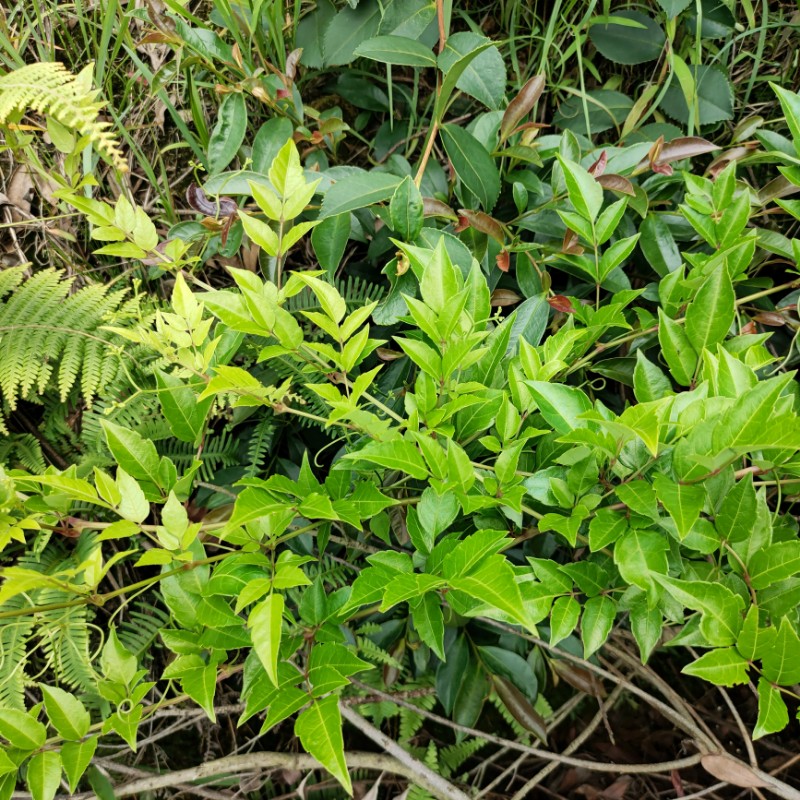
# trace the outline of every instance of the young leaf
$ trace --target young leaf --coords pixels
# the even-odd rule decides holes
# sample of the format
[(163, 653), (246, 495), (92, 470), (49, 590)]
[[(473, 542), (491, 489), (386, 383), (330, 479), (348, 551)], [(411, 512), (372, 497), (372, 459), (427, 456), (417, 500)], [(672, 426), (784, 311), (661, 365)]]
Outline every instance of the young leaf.
[(681, 325), (667, 316), (659, 309), (659, 322), (658, 337), (665, 359), (674, 378), (681, 386), (690, 386), (697, 366), (698, 357), (685, 331)]
[(577, 212), (588, 221), (594, 222), (597, 218), (603, 203), (603, 189), (597, 182), (581, 165), (565, 159), (559, 155), (558, 159), (562, 168), (570, 201)]
[(252, 632), (253, 646), (268, 676), (274, 685), (278, 686), (278, 663), (282, 630), (284, 599), (280, 593), (273, 593), (251, 610), (248, 622)]
[(672, 393), (672, 384), (660, 368), (646, 357), (641, 350), (636, 350), (636, 363), (633, 376), (635, 396), (638, 402), (647, 402), (660, 399)]

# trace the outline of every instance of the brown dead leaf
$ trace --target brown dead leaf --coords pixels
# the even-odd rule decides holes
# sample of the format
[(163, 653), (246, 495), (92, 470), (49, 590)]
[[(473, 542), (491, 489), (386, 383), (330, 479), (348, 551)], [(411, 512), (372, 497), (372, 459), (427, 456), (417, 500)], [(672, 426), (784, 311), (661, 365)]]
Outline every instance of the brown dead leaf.
[(749, 766), (725, 754), (706, 754), (701, 759), (701, 764), (706, 771), (717, 779), (741, 788), (762, 788), (769, 785), (755, 774)]

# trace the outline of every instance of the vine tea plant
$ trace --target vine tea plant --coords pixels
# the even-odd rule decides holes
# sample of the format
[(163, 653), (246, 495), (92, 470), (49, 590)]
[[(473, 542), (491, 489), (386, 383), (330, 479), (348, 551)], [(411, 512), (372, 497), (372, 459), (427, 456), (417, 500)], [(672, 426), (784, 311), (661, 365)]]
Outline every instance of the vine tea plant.
[[(114, 466), (3, 472), (0, 542), (18, 561), (4, 568), (0, 597), (4, 661), (0, 670), (0, 796), (9, 797), (21, 777), (36, 800), (55, 797), (63, 774), (74, 792), (104, 736), (117, 735), (136, 750), (142, 724), (169, 704), (192, 699), (214, 721), (218, 685), (241, 675), (242, 725), (257, 719), (262, 733), (288, 723), (307, 752), (352, 791), (342, 723), (366, 724), (349, 700), (389, 697), (364, 709), (376, 725), (398, 715), (405, 744), (420, 727), (428, 689), (470, 744), (431, 759), (443, 775), (489, 739), (477, 726), (488, 698), (522, 742), (547, 739), (548, 690), (556, 680), (600, 697), (601, 650), (629, 633), (646, 663), (665, 638), (685, 664), (683, 672), (722, 687), (755, 683), (759, 710), (754, 739), (786, 728), (800, 675), (800, 540), (785, 495), (800, 479), (800, 420), (795, 379), (746, 325), (762, 299), (791, 292), (798, 280), (767, 287), (756, 273), (769, 246), (798, 261), (798, 242), (773, 238), (750, 224), (752, 193), (731, 164), (712, 179), (688, 173), (669, 176), (652, 145), (611, 153), (629, 176), (611, 182), (569, 132), (541, 150), (542, 169), (520, 190), (509, 180), (513, 202), (522, 208), (513, 241), (529, 297), (505, 317), (491, 305), (504, 264), (491, 210), (465, 209), (462, 239), (431, 220), (411, 175), (369, 197), (396, 235), (391, 315), (375, 301), (350, 305), (323, 270), (290, 270), (286, 253), (334, 217), (365, 207), (337, 205), (354, 184), (310, 181), (292, 139), (282, 146), (263, 181), (248, 186), (259, 211), (236, 211), (247, 237), (264, 252), (264, 276), (231, 267), (232, 287), (216, 290), (195, 273), (196, 254), (178, 235), (162, 244), (143, 211), (122, 199), (114, 206), (65, 190), (59, 196), (86, 214), (103, 254), (146, 261), (175, 276), (171, 302), (138, 324), (111, 319), (99, 329), (148, 353), (154, 364), (149, 385), (174, 436), (202, 452), (218, 419), (263, 411), (288, 427), (315, 422), (330, 435), (318, 452), (216, 488), (229, 502), (203, 515), (189, 514), (200, 462), (182, 468), (133, 428), (108, 419), (101, 427)], [(136, 593), (157, 591), (169, 612), (154, 629), (170, 658), (154, 672), (149, 640), (139, 647), (122, 622)], [(699, 727), (684, 723), (696, 754), (663, 769), (703, 763), (712, 773), (721, 759), (780, 793), (788, 787), (728, 755)], [(678, 191), (691, 246), (679, 253), (666, 219), (647, 210), (647, 195)], [(622, 374), (624, 366), (599, 356), (630, 345), (630, 391), (616, 397), (588, 376)], [(800, 98), (779, 91), (797, 155), (782, 154), (787, 181), (800, 154)], [(453, 783), (445, 787), (414, 751), (411, 780), (437, 796), (462, 797)], [(546, 235), (529, 249), (521, 239), (537, 195), (550, 214)], [(638, 246), (660, 280), (635, 290), (624, 271)], [(422, 690), (419, 706), (399, 706), (385, 688)], [(553, 294), (550, 269), (574, 278), (571, 296)], [(47, 681), (27, 669), (38, 646), (47, 651)], [(56, 645), (50, 632), (59, 625), (81, 633)], [(129, 580), (108, 590), (106, 579), (124, 567)], [(445, 141), (467, 142), (457, 128), (442, 128)], [(106, 627), (89, 632), (92, 617), (101, 613)], [(636, 232), (630, 209), (639, 214), (645, 237)], [(309, 203), (325, 190), (317, 218)]]

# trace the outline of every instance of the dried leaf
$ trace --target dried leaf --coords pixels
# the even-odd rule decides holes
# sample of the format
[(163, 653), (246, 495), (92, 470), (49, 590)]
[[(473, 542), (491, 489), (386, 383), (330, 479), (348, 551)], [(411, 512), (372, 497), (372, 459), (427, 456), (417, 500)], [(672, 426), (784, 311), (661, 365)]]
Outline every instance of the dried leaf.
[(515, 292), (507, 289), (496, 289), (492, 292), (490, 302), (493, 307), (500, 307), (512, 305), (520, 302), (523, 298)]
[(560, 659), (554, 659), (551, 663), (552, 667), (557, 675), (572, 687), (584, 693), (595, 697), (602, 698), (606, 697), (606, 691), (596, 676), (591, 672), (570, 662)]
[(708, 754), (701, 757), (701, 764), (706, 771), (717, 779), (741, 788), (758, 788), (767, 787), (767, 783), (757, 776), (749, 766), (725, 754)]
[(208, 197), (205, 193), (203, 189), (196, 184), (191, 183), (186, 192), (186, 198), (189, 205), (195, 210), (207, 216), (218, 218), (223, 217), (232, 216), (236, 214), (238, 210), (238, 206), (231, 197), (221, 196), (215, 200)]
[(510, 267), (510, 255), (508, 251), (502, 250), (496, 257), (496, 263), (498, 268), (503, 272), (508, 272)]

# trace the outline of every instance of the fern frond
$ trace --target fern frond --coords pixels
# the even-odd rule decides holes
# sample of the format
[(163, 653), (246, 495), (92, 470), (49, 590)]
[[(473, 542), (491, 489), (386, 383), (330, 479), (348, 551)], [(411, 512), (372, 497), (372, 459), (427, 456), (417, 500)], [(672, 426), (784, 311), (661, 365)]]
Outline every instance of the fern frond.
[(136, 601), (133, 608), (129, 611), (128, 618), (120, 624), (117, 631), (120, 642), (131, 652), (139, 658), (149, 650), (151, 645), (158, 637), (161, 630), (169, 625), (170, 619), (170, 614), (146, 599)]
[(487, 744), (486, 740), (478, 738), (468, 738), (462, 742), (447, 746), (441, 749), (439, 753), (440, 767), (442, 774), (446, 777), (453, 776), (467, 760), (480, 750)]
[(91, 85), (93, 64), (89, 64), (76, 77), (58, 62), (41, 62), (23, 66), (0, 78), (0, 124), (7, 122), (13, 113), (29, 110), (48, 115), (62, 124), (81, 132), (120, 172), (126, 172), (128, 168), (117, 139), (110, 129), (110, 123), (98, 120), (99, 113), (105, 104), (96, 100), (98, 93)]
[(102, 285), (92, 285), (71, 293), (72, 279), (65, 279), (57, 270), (47, 269), (33, 276), (18, 287), (4, 303), (0, 303), (0, 390), (11, 411), (15, 409), (18, 399), (24, 399), (36, 391), (40, 394), (44, 393), (58, 368), (56, 384), (63, 403), (81, 375), (81, 388), (88, 405), (100, 390), (116, 375), (119, 368), (119, 357), (113, 346), (116, 335), (103, 328), (112, 318), (117, 326), (135, 318), (135, 302), (124, 302), (124, 291), (110, 292)]
[[(24, 689), (29, 680), (26, 670), (28, 659), (28, 642), (32, 632), (35, 620), (32, 616), (19, 616), (5, 621), (0, 627), (0, 706), (25, 711)], [(15, 611), (20, 610), (29, 603), (22, 595), (18, 595), (0, 606), (0, 611)]]
[(263, 471), (266, 459), (273, 445), (277, 428), (274, 418), (271, 414), (264, 417), (253, 427), (247, 447), (247, 465), (244, 474), (249, 477), (256, 477)]

